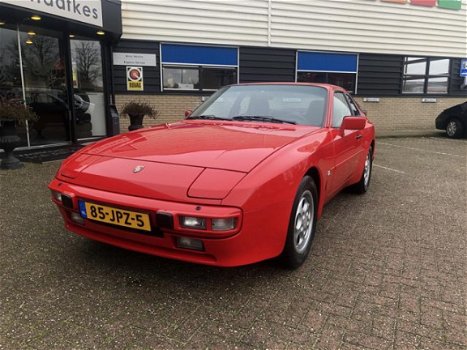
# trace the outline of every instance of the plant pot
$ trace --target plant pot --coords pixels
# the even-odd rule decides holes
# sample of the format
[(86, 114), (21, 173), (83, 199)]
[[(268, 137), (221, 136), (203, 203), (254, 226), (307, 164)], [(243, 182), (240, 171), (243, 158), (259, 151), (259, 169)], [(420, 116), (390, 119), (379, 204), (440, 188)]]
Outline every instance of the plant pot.
[(0, 129), (0, 149), (3, 149), (5, 153), (5, 157), (1, 162), (0, 167), (3, 169), (16, 169), (20, 168), (24, 165), (15, 157), (13, 152), (15, 148), (19, 146), (21, 142), (20, 138), (17, 134), (16, 125), (16, 121), (7, 121), (3, 120)]
[(143, 121), (144, 115), (137, 115), (129, 114), (130, 121), (130, 125), (128, 128), (129, 131), (131, 131), (143, 128)]

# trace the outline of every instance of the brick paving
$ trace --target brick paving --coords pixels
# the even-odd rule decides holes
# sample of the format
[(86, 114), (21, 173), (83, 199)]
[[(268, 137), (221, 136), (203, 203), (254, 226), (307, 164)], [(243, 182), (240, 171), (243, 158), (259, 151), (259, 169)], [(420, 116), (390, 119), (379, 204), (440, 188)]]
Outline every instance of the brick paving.
[(124, 348), (303, 349), (467, 349), (466, 285), (467, 140), (449, 140), (442, 137), (422, 138), (379, 138), (371, 189), (364, 197), (344, 192), (328, 204), (319, 225), (310, 258), (298, 271), (283, 270), (273, 261), (235, 269), (222, 269), (181, 263), (126, 251), (92, 242), (65, 231), (57, 212), (50, 202), (46, 185), (58, 167), (58, 163), (39, 165), (29, 164), (23, 169), (11, 172), (0, 171), (0, 277), (0, 349), (50, 349), (77, 348), (120, 349)]

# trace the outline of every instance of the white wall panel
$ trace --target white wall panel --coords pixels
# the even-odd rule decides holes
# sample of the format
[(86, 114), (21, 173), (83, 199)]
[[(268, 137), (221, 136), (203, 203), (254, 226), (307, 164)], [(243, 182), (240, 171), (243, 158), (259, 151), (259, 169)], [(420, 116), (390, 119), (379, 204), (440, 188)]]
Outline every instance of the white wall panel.
[(463, 0), (462, 10), (458, 11), (444, 9), (386, 3), (377, 0), (191, 0), (122, 0), (123, 20), (123, 38), (155, 40), (159, 41), (283, 47), (316, 50), (324, 50), (442, 56), (467, 57), (467, 0)]
[(364, 0), (315, 0), (306, 2), (298, 0), (272, 0), (271, 46), (284, 47), (294, 46), (298, 48), (380, 53), (425, 54), (436, 56), (467, 56), (467, 13), (465, 0), (461, 11), (447, 10), (434, 7), (430, 8), (416, 6), (409, 4), (404, 5)]
[(268, 3), (264, 0), (249, 0), (231, 1), (213, 0), (209, 1), (193, 0), (155, 0), (151, 1), (137, 0), (123, 0), (122, 5), (123, 38), (134, 39), (146, 39), (162, 41), (210, 43), (216, 44), (251, 45), (263, 45), (267, 42), (268, 22)]

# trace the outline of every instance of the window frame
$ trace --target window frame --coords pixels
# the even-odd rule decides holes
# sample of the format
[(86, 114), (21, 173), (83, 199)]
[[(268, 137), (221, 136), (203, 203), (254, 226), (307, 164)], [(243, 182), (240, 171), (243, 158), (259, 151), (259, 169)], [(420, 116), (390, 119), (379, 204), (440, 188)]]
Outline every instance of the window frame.
[[(362, 113), (358, 105), (349, 93), (346, 93), (344, 94), (347, 100), (348, 105), (349, 105), (353, 116), (361, 116)], [(353, 106), (354, 108), (351, 107)], [(355, 108), (355, 112), (354, 110)]]
[[(191, 43), (182, 43), (160, 42), (159, 45), (159, 56), (160, 78), (160, 88), (161, 92), (167, 91), (168, 92), (191, 93), (202, 93), (207, 92), (211, 93), (219, 90), (224, 86), (222, 86), (217, 89), (203, 89), (203, 69), (207, 69), (211, 68), (216, 69), (231, 69), (235, 72), (236, 76), (234, 83), (239, 83), (240, 73), (239, 61), (240, 47), (236, 46), (220, 45), (199, 45)], [(184, 63), (170, 62), (164, 63), (162, 59), (162, 48), (164, 44), (172, 45), (209, 47), (228, 48), (232, 48), (236, 49), (237, 56), (236, 59), (236, 65), (208, 64)], [(199, 88), (197, 89), (164, 88), (164, 80), (163, 69), (165, 68), (171, 68), (190, 69), (197, 68), (199, 79)]]
[[(429, 96), (438, 95), (450, 95), (451, 73), (452, 65), (453, 63), (451, 58), (447, 57), (438, 57), (418, 56), (412, 55), (414, 56), (404, 56), (402, 71), (401, 84), (401, 89), (400, 93), (405, 96), (424, 95), (431, 95)], [(425, 62), (425, 74), (406, 74), (407, 59), (410, 58), (418, 58), (420, 62)], [(434, 78), (447, 78), (446, 87), (446, 92), (428, 92), (428, 87), (430, 79)], [(409, 80), (414, 80), (419, 79), (423, 80), (423, 92), (410, 92), (404, 91), (404, 87), (405, 83), (407, 77), (413, 78)], [(448, 64), (447, 73), (436, 75), (430, 74), (430, 66), (433, 61), (440, 61), (443, 60), (447, 60)]]
[(338, 129), (341, 127), (343, 119), (344, 119), (345, 115), (343, 117), (340, 122), (339, 126), (334, 126), (334, 109), (335, 111), (334, 105), (335, 101), (334, 99), (338, 97), (336, 96), (339, 94), (343, 96), (344, 103), (345, 103), (351, 114), (348, 114), (354, 116), (352, 109), (349, 104), (348, 98), (346, 93), (342, 91), (337, 90), (333, 92), (333, 106), (331, 120), (330, 127), (333, 129)]
[[(296, 50), (295, 65), (295, 82), (298, 82), (298, 73), (322, 73), (326, 74), (326, 79), (328, 82), (328, 76), (327, 74), (331, 73), (353, 74), (355, 75), (354, 86), (354, 91), (347, 91), (355, 95), (358, 94), (358, 86), (359, 64), (360, 54), (353, 52), (341, 52), (329, 51), (307, 50)], [(351, 71), (346, 71), (342, 70), (338, 71), (332, 70), (308, 70), (298, 69), (299, 53), (301, 52), (318, 53), (342, 55), (342, 54), (351, 55), (356, 55), (356, 65), (355, 72)]]

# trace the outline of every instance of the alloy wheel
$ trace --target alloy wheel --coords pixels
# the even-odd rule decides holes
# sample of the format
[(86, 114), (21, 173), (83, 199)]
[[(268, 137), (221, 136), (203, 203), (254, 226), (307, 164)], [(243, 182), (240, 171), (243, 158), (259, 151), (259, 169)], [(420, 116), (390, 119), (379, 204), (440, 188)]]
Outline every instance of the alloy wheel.
[(446, 128), (447, 135), (450, 137), (452, 137), (456, 134), (457, 130), (457, 126), (456, 122), (452, 120), (452, 121), (449, 122)]
[(365, 188), (367, 188), (369, 184), (371, 169), (371, 152), (368, 152), (368, 154), (365, 161), (364, 172), (364, 184)]
[(295, 215), (294, 236), (294, 243), (295, 249), (299, 254), (306, 250), (311, 237), (311, 233), (313, 228), (314, 218), (314, 202), (312, 194), (308, 189), (302, 195), (299, 201), (296, 211)]

